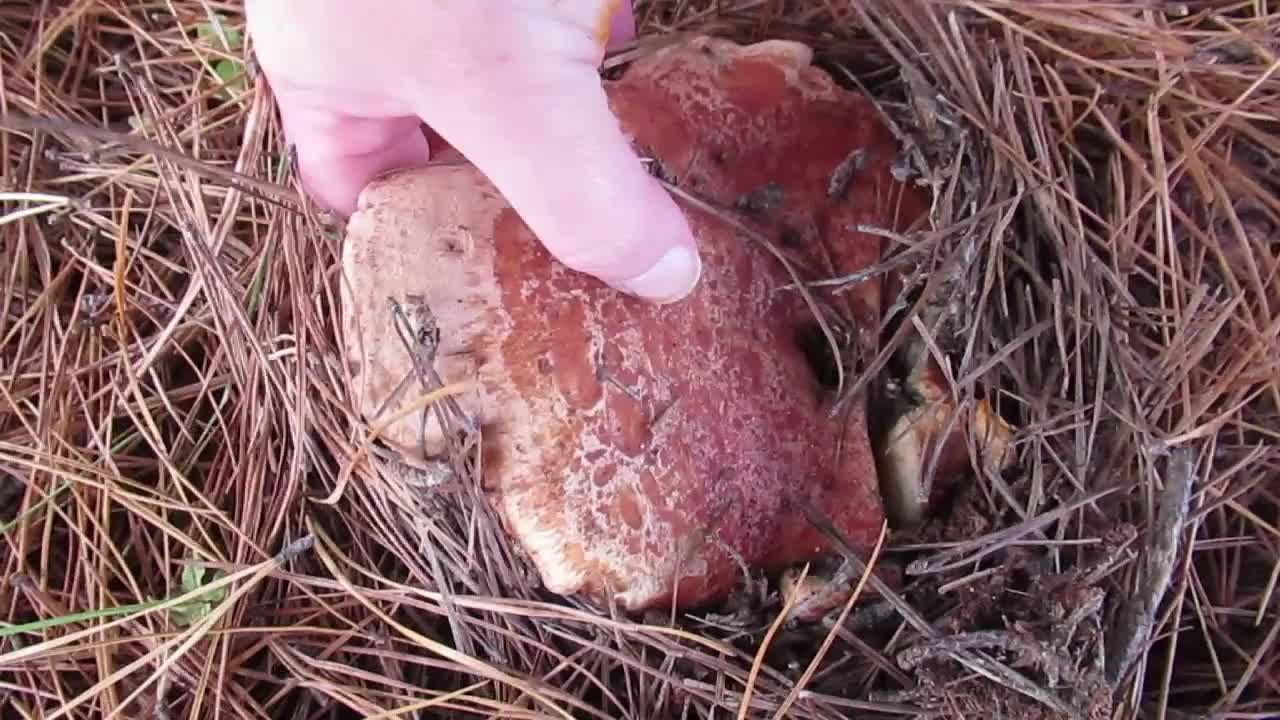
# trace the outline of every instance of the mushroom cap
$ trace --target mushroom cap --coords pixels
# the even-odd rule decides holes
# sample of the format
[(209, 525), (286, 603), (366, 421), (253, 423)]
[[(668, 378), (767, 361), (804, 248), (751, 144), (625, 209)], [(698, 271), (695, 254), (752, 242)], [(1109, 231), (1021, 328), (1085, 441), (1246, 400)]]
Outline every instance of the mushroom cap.
[[(388, 297), (426, 311), (440, 331), (432, 366), (444, 383), (472, 381), (475, 389), (455, 399), (481, 427), (482, 477), (489, 498), (552, 592), (610, 598), (625, 610), (694, 606), (721, 598), (734, 588), (743, 564), (772, 571), (828, 552), (831, 544), (806, 518), (801, 501), (819, 509), (855, 549), (873, 545), (884, 518), (861, 402), (833, 418), (804, 346), (811, 340), (814, 317), (779, 260), (723, 219), (681, 200), (703, 257), (703, 277), (690, 297), (668, 306), (645, 303), (557, 263), (480, 171), (461, 161), (390, 173), (369, 185), (349, 223), (344, 246), (344, 329), (360, 410), (374, 424), (413, 401), (420, 390), (392, 397), (413, 366), (388, 311)], [(834, 256), (842, 267), (870, 265), (880, 257), (879, 238), (846, 229), (861, 222), (891, 226), (901, 188), (888, 173), (897, 146), (867, 99), (840, 89), (810, 63), (807, 47), (774, 41), (747, 47), (702, 37), (645, 57), (605, 87), (616, 115), (642, 155), (654, 159), (688, 191), (718, 205), (746, 207), (747, 222), (809, 266), (808, 279), (830, 274)], [(421, 461), (445, 448), (439, 425), (414, 415), (390, 425), (383, 438), (406, 458)], [(869, 323), (878, 317), (878, 284), (873, 279), (844, 298), (853, 317)], [(832, 174), (853, 155), (862, 160), (844, 192), (829, 193)], [(764, 189), (767, 201), (741, 203)]]

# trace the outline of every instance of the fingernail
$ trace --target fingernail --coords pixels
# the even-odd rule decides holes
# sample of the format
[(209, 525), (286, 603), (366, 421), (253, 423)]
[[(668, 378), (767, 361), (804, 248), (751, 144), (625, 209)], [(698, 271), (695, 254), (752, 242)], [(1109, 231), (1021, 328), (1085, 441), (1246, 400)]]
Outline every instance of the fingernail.
[(654, 267), (637, 277), (619, 284), (619, 289), (660, 304), (665, 304), (678, 301), (689, 295), (699, 282), (702, 269), (701, 259), (696, 252), (684, 247), (678, 247), (670, 250), (662, 256)]

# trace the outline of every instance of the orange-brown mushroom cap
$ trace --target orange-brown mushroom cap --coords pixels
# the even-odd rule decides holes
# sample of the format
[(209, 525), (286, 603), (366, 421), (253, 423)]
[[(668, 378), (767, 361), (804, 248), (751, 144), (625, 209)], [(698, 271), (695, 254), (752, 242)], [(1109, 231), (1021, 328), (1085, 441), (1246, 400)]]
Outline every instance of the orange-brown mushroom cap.
[[(556, 263), (480, 171), (464, 163), (396, 172), (369, 185), (349, 223), (345, 248), (345, 328), (361, 409), (372, 423), (415, 398), (386, 403), (410, 368), (386, 302), (418, 296), (440, 327), (434, 367), (443, 382), (473, 381), (477, 389), (457, 399), (482, 427), (484, 483), (507, 528), (530, 556), (548, 590), (610, 597), (625, 609), (639, 610), (676, 601), (682, 608), (721, 597), (735, 586), (741, 559), (755, 568), (778, 569), (829, 550), (830, 543), (801, 512), (801, 501), (821, 510), (856, 548), (875, 542), (884, 517), (861, 405), (834, 418), (801, 343), (814, 317), (778, 259), (719, 217), (684, 204), (704, 261), (701, 283), (687, 299), (671, 305), (648, 304)], [(702, 38), (646, 56), (606, 88), (617, 116), (640, 150), (658, 162), (684, 189), (726, 207), (769, 186), (771, 200), (749, 210), (749, 222), (809, 266), (808, 278), (829, 274), (830, 252), (866, 266), (879, 258), (879, 240), (847, 229), (864, 221), (891, 226), (898, 190), (888, 171), (896, 147), (868, 101), (836, 87), (811, 61), (804, 46), (777, 42), (748, 47)], [(436, 424), (424, 432), (417, 416), (392, 425), (387, 439), (409, 458), (443, 449)], [(829, 193), (832, 171), (860, 151), (862, 167), (845, 192)], [(875, 281), (851, 303), (855, 318), (875, 313)]]

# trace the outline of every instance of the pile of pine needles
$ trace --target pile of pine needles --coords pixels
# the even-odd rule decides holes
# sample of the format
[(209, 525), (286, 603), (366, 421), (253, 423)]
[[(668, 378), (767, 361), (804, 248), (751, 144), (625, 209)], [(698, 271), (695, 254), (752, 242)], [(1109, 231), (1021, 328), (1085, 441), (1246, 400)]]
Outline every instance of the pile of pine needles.
[(426, 489), (386, 471), (352, 411), (340, 349), (337, 281), (340, 229), (303, 201), (267, 88), (257, 81), (238, 3), (188, 0), (148, 3), (0, 2), (0, 705), (6, 718), (519, 717), (974, 717), (1260, 718), (1280, 715), (1280, 121), (1280, 7), (1265, 0), (1169, 2), (655, 0), (636, 3), (643, 39), (613, 65), (683, 33), (805, 40), (839, 81), (872, 94), (904, 142), (899, 172), (933, 197), (927, 224), (892, 248), (917, 264), (884, 335), (895, 343), (917, 331), (943, 357), (957, 404), (986, 399), (1016, 428), (1017, 463), (1003, 473), (976, 472), (927, 528), (891, 537), (878, 558), (905, 569), (904, 583), (815, 623), (780, 622), (778, 588), (762, 584), (714, 612), (632, 618), (546, 594), (479, 500), (473, 479)]

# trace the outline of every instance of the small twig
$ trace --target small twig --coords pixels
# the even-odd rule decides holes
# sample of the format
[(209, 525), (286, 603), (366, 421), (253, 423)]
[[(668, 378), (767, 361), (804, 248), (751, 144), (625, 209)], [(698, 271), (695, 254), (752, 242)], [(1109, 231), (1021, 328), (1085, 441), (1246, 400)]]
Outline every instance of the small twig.
[(1195, 463), (1190, 448), (1180, 447), (1170, 451), (1156, 519), (1150, 533), (1145, 562), (1140, 571), (1138, 591), (1124, 604), (1110, 635), (1106, 665), (1106, 680), (1114, 689), (1146, 646), (1153, 631), (1156, 612), (1168, 588), (1173, 567), (1179, 550), (1179, 540), (1188, 512), (1195, 475)]
[[(917, 252), (914, 248), (891, 259), (868, 266), (860, 270), (850, 273), (825, 279), (805, 282), (805, 286), (811, 288), (834, 287), (839, 291), (860, 283), (889, 271), (912, 264), (917, 260), (912, 255)], [(788, 283), (779, 287), (780, 290), (789, 290), (798, 288), (797, 283)]]
[(171, 681), (171, 672), (161, 669), (159, 678), (156, 684), (155, 693), (155, 713), (157, 720), (171, 720), (171, 715), (168, 706), (167, 697)]
[(316, 538), (313, 534), (309, 533), (289, 543), (285, 546), (273, 557), (273, 561), (278, 565), (285, 565), (305, 553), (311, 550), (314, 546)]
[(1039, 668), (1047, 675), (1050, 687), (1056, 686), (1059, 680), (1074, 684), (1079, 674), (1070, 658), (1046, 644), (1023, 634), (1010, 631), (977, 631), (938, 638), (920, 642), (900, 652), (896, 659), (902, 669), (911, 670), (926, 661), (945, 653), (962, 649), (979, 648), (993, 648), (1018, 656), (1017, 664)]

